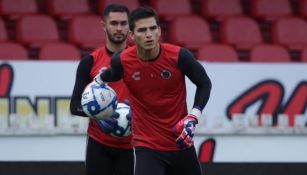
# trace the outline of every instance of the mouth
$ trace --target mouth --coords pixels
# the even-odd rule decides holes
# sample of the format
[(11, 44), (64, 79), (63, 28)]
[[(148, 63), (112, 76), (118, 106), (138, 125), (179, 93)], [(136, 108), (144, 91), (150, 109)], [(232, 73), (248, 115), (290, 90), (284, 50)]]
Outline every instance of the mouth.
[(123, 38), (124, 36), (124, 35), (120, 33), (118, 34), (114, 34), (114, 37), (117, 38)]
[(149, 40), (144, 42), (146, 43), (144, 44), (149, 45), (151, 45), (155, 42), (153, 40)]

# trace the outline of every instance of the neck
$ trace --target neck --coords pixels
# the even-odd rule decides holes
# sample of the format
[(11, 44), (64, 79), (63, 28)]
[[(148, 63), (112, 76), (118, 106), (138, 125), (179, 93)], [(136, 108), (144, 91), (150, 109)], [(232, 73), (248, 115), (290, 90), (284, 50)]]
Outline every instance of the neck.
[(137, 47), (137, 52), (138, 56), (141, 60), (148, 61), (154, 60), (159, 56), (160, 50), (160, 44), (158, 44), (151, 50), (145, 50), (139, 47)]
[(117, 44), (118, 43), (113, 43), (109, 41), (107, 41), (106, 44), (107, 49), (111, 51), (112, 52), (116, 52), (121, 50), (125, 48), (126, 48), (126, 42), (119, 43)]

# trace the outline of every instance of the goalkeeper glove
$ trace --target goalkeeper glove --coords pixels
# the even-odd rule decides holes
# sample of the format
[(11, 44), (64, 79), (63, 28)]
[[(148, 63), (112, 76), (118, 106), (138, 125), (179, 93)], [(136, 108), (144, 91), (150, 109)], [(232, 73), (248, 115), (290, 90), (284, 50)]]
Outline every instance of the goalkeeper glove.
[[(115, 131), (116, 131), (116, 130), (118, 126), (118, 120), (117, 120), (120, 116), (121, 115), (117, 112), (114, 112), (112, 115), (104, 119), (100, 120), (98, 120), (98, 123), (101, 129), (105, 132), (109, 134)], [(129, 110), (129, 114), (127, 114), (127, 118), (129, 122), (130, 125), (131, 121), (131, 110)], [(130, 106), (130, 103), (128, 99), (126, 99), (122, 102), (124, 103), (129, 106)]]
[(190, 147), (194, 144), (193, 140), (196, 124), (198, 124), (198, 118), (200, 117), (201, 113), (201, 112), (199, 109), (195, 108), (193, 108), (191, 112), (191, 114), (189, 114), (186, 116), (175, 125), (174, 129), (176, 133), (180, 134), (178, 138), (176, 140), (177, 147), (180, 149), (185, 149)]
[(105, 132), (109, 134), (116, 130), (118, 121), (117, 120), (119, 117), (119, 113), (115, 112), (111, 115), (111, 116), (101, 120), (98, 120), (98, 123), (101, 129)]

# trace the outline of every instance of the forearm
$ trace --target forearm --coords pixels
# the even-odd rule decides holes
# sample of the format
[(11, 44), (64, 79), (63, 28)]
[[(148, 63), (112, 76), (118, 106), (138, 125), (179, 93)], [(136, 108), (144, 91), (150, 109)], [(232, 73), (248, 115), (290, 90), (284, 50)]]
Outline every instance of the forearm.
[(113, 68), (109, 68), (105, 70), (100, 76), (100, 77), (103, 82), (112, 82), (120, 80), (121, 78), (120, 74), (115, 74), (117, 73), (113, 70), (111, 69)]
[(202, 111), (202, 110), (206, 105), (209, 99), (212, 85), (211, 82), (211, 81), (207, 75), (205, 74), (201, 81), (196, 83), (196, 91), (194, 100), (194, 104), (193, 107), (197, 108)]
[(70, 107), (71, 114), (74, 115), (85, 117), (87, 117), (87, 116), (83, 111), (80, 100), (71, 100)]

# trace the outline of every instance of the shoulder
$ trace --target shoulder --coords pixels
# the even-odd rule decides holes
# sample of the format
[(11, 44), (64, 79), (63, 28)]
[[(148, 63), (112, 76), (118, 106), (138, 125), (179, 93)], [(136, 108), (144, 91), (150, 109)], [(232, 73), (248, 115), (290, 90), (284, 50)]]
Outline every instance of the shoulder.
[(119, 53), (118, 52), (118, 56), (122, 59), (127, 59), (127, 58), (136, 56), (136, 46), (134, 45), (132, 46), (127, 48), (123, 50)]
[(94, 61), (97, 59), (107, 55), (109, 58), (109, 56), (106, 52), (106, 50), (104, 46), (102, 47), (101, 47), (93, 51), (90, 55), (93, 57)]
[(178, 58), (179, 56), (179, 52), (181, 47), (176, 45), (165, 43), (161, 43), (160, 46), (161, 44), (162, 53), (164, 56), (172, 58)]
[(162, 48), (163, 49), (168, 52), (173, 52), (178, 53), (181, 47), (180, 46), (167, 43), (160, 43)]

